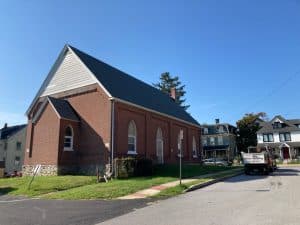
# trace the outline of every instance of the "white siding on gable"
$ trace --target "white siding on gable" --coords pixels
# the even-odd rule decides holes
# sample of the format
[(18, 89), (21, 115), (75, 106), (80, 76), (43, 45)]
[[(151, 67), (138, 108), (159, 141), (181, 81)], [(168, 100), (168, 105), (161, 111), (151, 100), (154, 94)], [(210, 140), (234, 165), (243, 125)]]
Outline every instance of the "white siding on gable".
[(47, 86), (45, 88), (41, 96), (46, 96), (52, 94), (77, 88), (93, 84), (98, 82), (96, 80), (87, 68), (78, 60), (74, 54), (68, 51), (65, 56), (62, 62)]

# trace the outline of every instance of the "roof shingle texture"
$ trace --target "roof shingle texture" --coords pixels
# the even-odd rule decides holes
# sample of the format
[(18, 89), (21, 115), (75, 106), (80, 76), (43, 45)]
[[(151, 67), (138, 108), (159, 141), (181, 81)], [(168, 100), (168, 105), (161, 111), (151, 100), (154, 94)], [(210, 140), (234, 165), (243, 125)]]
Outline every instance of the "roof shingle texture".
[(199, 126), (199, 123), (188, 113), (172, 99), (167, 95), (163, 93), (159, 90), (117, 69), (87, 54), (75, 48), (70, 46), (70, 47), (74, 52), (80, 59), (96, 77), (98, 80), (113, 97), (150, 109), (185, 121)]
[(51, 102), (53, 106), (56, 110), (60, 117), (64, 119), (67, 119), (75, 121), (79, 121), (79, 117), (77, 115), (75, 111), (72, 107), (68, 101), (61, 99), (54, 98), (52, 97), (48, 97), (49, 101)]

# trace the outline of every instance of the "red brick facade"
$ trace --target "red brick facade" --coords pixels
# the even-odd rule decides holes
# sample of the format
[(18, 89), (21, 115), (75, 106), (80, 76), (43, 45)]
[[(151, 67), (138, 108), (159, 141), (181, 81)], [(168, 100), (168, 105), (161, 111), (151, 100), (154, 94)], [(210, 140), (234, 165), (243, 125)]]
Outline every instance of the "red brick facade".
[[(91, 85), (88, 90), (83, 91), (80, 89), (67, 93), (60, 93), (52, 96), (58, 98), (63, 98), (67, 100), (79, 116), (80, 121), (72, 121), (61, 118), (49, 102), (34, 125), (31, 121), (41, 104), (37, 104), (29, 115), (25, 158), (24, 163), (25, 167), (40, 164), (44, 165), (57, 166), (59, 172), (61, 170), (66, 172), (83, 170), (91, 173), (95, 172), (95, 166), (105, 166), (111, 162), (111, 154), (112, 144), (114, 147), (114, 157), (128, 156), (128, 126), (130, 121), (134, 121), (136, 125), (137, 135), (136, 142), (137, 156), (150, 158), (156, 161), (156, 135), (158, 127), (162, 130), (163, 140), (163, 157), (165, 163), (175, 163), (178, 158), (178, 145), (177, 141), (180, 130), (183, 130), (183, 149), (184, 161), (193, 162), (197, 162), (201, 159), (193, 157), (192, 148), (193, 137), (195, 138), (197, 150), (200, 156), (200, 131), (199, 127), (174, 119), (127, 104), (116, 101), (114, 104), (114, 139), (113, 144), (111, 137), (112, 130), (111, 123), (112, 102), (102, 89), (97, 85)], [(73, 131), (73, 151), (64, 151), (64, 141), (65, 131), (68, 126), (71, 126)]]

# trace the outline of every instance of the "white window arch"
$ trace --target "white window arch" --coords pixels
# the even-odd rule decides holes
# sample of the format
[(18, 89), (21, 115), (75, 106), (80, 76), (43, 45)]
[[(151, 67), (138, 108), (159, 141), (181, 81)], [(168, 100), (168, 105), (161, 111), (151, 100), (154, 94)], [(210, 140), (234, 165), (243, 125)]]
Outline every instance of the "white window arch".
[(64, 151), (73, 151), (73, 137), (74, 135), (73, 130), (71, 126), (69, 126), (65, 129), (64, 138)]
[(129, 122), (128, 129), (128, 154), (137, 154), (136, 144), (137, 142), (137, 131), (135, 122), (133, 120)]
[(163, 164), (164, 160), (163, 159), (163, 149), (164, 145), (163, 136), (161, 128), (158, 128), (156, 134), (156, 152), (158, 164)]
[(193, 158), (197, 158), (198, 156), (197, 145), (196, 141), (195, 136), (193, 136), (192, 145)]

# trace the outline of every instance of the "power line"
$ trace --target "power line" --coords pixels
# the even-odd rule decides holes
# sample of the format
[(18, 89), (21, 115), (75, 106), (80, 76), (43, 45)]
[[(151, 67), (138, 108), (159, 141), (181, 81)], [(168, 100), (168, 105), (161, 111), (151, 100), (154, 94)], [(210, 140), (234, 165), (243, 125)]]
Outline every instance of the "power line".
[(260, 104), (265, 101), (268, 97), (272, 96), (274, 93), (282, 88), (286, 85), (292, 80), (299, 74), (300, 74), (300, 71), (298, 71), (292, 74), (286, 79), (277, 86), (272, 89), (263, 97), (262, 97), (252, 104), (248, 105), (247, 108), (246, 108), (238, 114), (242, 114), (250, 110), (254, 107)]

